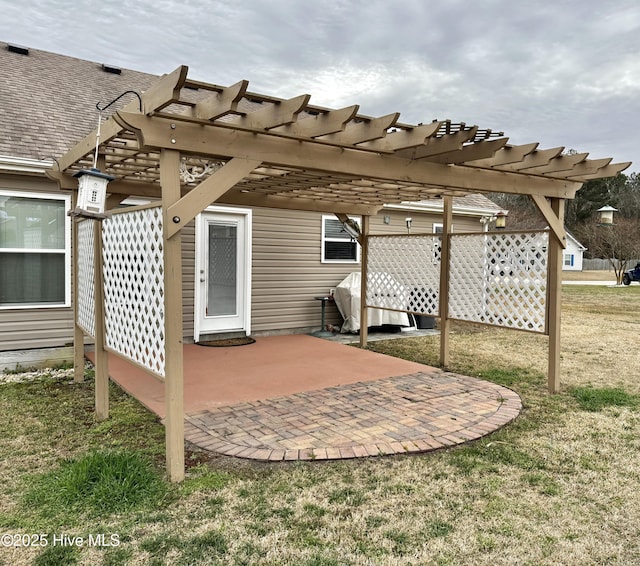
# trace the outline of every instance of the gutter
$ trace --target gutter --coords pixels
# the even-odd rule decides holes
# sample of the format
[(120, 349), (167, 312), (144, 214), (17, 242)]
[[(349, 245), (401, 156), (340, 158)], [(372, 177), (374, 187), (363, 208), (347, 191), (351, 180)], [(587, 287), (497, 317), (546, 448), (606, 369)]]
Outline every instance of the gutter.
[[(399, 204), (387, 204), (383, 205), (383, 209), (439, 213), (443, 213), (443, 204), (440, 200), (433, 203), (429, 202), (410, 202)], [(496, 206), (496, 208), (470, 207), (459, 206), (454, 205), (452, 211), (456, 214), (462, 216), (468, 216), (472, 217), (481, 216), (494, 215), (502, 209)]]
[(17, 173), (39, 174), (44, 175), (46, 170), (50, 169), (55, 162), (49, 159), (43, 160), (0, 155), (0, 171), (6, 172)]

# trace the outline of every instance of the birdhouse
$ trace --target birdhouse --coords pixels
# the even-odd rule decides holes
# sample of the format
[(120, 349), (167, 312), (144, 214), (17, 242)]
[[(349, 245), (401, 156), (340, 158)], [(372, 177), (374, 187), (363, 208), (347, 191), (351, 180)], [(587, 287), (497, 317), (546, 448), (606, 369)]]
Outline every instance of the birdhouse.
[(495, 222), (495, 228), (498, 229), (504, 229), (506, 225), (506, 221), (507, 213), (503, 211), (499, 211), (496, 215)]
[(109, 182), (115, 178), (103, 173), (95, 168), (87, 170), (82, 170), (74, 175), (78, 180), (79, 186), (77, 204), (77, 213), (87, 212), (91, 215), (103, 214), (105, 209), (106, 195), (106, 189)]
[(614, 225), (613, 218), (614, 212), (617, 212), (617, 209), (608, 205), (606, 205), (599, 209), (598, 208), (599, 218), (599, 225)]

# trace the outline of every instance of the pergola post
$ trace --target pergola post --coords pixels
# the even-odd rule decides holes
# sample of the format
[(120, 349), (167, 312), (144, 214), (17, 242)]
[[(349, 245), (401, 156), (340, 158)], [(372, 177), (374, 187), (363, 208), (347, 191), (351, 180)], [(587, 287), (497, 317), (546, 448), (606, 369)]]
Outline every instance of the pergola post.
[(98, 220), (91, 220), (94, 224), (94, 254), (95, 300), (95, 402), (96, 420), (101, 421), (107, 419), (109, 415), (109, 395), (108, 354), (105, 349), (105, 326), (102, 245), (102, 223)]
[[(549, 273), (548, 296), (548, 326), (549, 340), (548, 363), (548, 389), (550, 393), (557, 393), (560, 389), (560, 360), (561, 338), (561, 307), (562, 267), (563, 251), (565, 244), (552, 232), (549, 239), (548, 265)], [(550, 198), (551, 207), (561, 226), (564, 226), (565, 200), (558, 198)]]
[(450, 251), (450, 238), (452, 223), (452, 196), (443, 196), (443, 227), (441, 249), (440, 281), (439, 296), (440, 334), (440, 366), (447, 368), (450, 362), (449, 347), (450, 321), (448, 317), (449, 293)]
[(163, 221), (164, 279), (164, 298), (165, 366), (165, 404), (166, 466), (170, 481), (177, 482), (184, 480), (184, 402), (183, 377), (182, 279), (181, 230), (169, 237), (169, 230), (172, 219), (168, 217), (167, 210), (180, 199), (180, 152), (173, 150), (162, 150), (160, 156), (160, 181), (162, 193)]
[[(73, 341), (74, 353), (74, 383), (82, 383), (84, 380), (84, 332), (78, 323), (78, 255), (77, 251), (79, 238), (78, 233), (78, 221), (73, 218), (71, 222), (72, 230), (72, 290), (74, 333)], [(75, 210), (77, 203), (77, 191), (72, 192), (72, 199), (71, 210)]]
[(361, 287), (360, 294), (361, 298), (360, 307), (360, 336), (359, 343), (361, 348), (367, 347), (368, 333), (368, 310), (366, 305), (368, 270), (367, 266), (368, 258), (368, 241), (370, 225), (370, 218), (367, 214), (362, 216), (361, 239)]

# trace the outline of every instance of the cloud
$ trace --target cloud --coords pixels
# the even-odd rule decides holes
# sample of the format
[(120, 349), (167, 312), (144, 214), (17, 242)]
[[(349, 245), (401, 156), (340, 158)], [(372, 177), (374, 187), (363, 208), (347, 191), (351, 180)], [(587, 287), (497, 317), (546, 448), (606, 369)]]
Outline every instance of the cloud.
[(305, 92), (312, 95), (312, 103), (334, 107), (361, 104), (361, 112), (372, 116), (401, 111), (401, 120), (412, 123), (449, 118), (505, 131), (516, 144), (539, 140), (542, 146), (560, 145), (592, 151), (593, 158), (611, 155), (618, 161), (634, 159), (640, 102), (640, 5), (634, 0), (540, 0), (526, 3), (509, 0), (464, 1), (460, 0), (347, 0), (141, 0), (127, 4), (89, 0), (34, 0), (24, 4), (1, 0), (0, 39), (60, 53), (159, 74), (169, 72), (180, 64), (188, 64), (192, 78), (220, 84), (233, 84), (242, 78), (250, 80), (250, 89), (289, 98)]

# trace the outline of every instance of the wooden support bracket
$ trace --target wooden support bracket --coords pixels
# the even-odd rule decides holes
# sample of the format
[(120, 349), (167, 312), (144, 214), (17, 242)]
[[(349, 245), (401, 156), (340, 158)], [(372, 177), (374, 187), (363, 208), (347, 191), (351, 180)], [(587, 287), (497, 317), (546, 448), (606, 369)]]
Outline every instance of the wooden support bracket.
[(241, 158), (234, 158), (188, 193), (175, 203), (168, 207), (165, 220), (168, 237), (172, 236), (193, 219), (208, 206), (217, 200), (253, 170), (260, 165), (260, 161)]
[(554, 236), (562, 248), (565, 249), (567, 244), (566, 231), (563, 224), (553, 210), (551, 205), (547, 199), (540, 195), (529, 195), (546, 220), (549, 225), (551, 232)]

